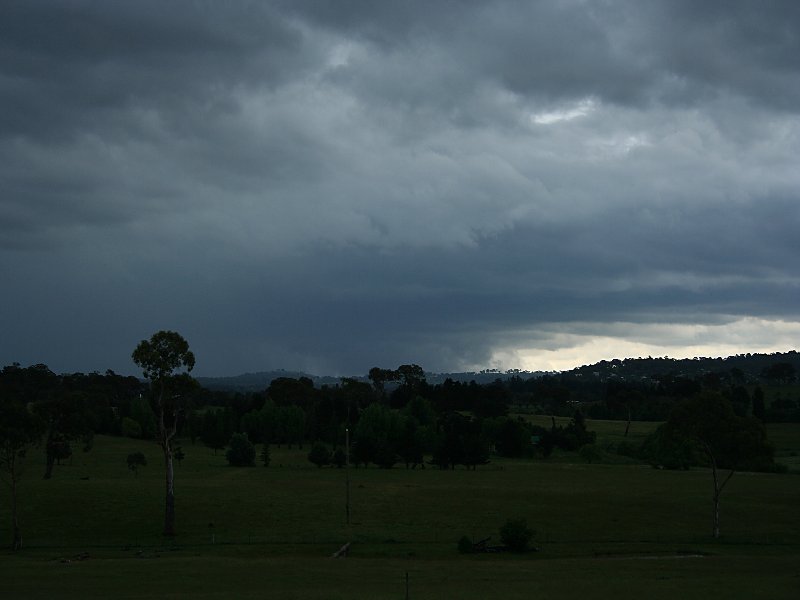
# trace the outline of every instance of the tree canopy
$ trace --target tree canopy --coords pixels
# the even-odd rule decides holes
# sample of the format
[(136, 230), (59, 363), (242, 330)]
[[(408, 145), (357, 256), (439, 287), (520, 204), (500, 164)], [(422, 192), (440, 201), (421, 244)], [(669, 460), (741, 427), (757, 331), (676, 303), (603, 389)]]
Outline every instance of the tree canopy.
[[(766, 470), (773, 466), (773, 448), (768, 444), (763, 426), (756, 418), (737, 416), (729, 400), (717, 392), (706, 391), (679, 403), (674, 409), (666, 425), (667, 434), (693, 442), (705, 457), (712, 472), (714, 489), (713, 498), (714, 511), (712, 533), (716, 539), (720, 534), (720, 521), (719, 506), (721, 493), (737, 469)], [(728, 470), (727, 475), (722, 475), (719, 470)]]

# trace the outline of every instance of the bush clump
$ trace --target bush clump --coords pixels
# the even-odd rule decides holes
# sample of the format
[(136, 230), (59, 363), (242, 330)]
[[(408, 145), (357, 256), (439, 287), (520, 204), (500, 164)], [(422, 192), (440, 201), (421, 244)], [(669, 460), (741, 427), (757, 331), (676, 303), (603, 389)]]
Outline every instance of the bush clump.
[(127, 455), (127, 463), (128, 469), (132, 471), (138, 478), (138, 471), (139, 467), (146, 466), (147, 464), (146, 458), (142, 452), (137, 452)]
[(465, 535), (460, 538), (458, 542), (458, 549), (460, 553), (464, 554), (473, 553), (474, 547), (472, 542), (469, 537)]

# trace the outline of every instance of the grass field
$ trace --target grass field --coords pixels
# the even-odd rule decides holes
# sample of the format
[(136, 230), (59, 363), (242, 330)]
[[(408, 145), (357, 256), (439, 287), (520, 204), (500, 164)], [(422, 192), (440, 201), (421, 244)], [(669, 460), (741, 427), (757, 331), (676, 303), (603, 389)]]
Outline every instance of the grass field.
[[(796, 598), (800, 592), (800, 475), (737, 473), (722, 498), (722, 540), (711, 540), (711, 477), (707, 471), (669, 472), (633, 464), (583, 464), (575, 455), (552, 460), (497, 460), (475, 471), (351, 469), (352, 523), (345, 524), (345, 471), (315, 468), (304, 458), (308, 450), (272, 449), (272, 466), (234, 469), (202, 446), (183, 445), (187, 458), (176, 468), (177, 538), (167, 541), (159, 535), (163, 511), (163, 470), (158, 447), (152, 443), (99, 436), (91, 453), (75, 455), (71, 464), (57, 468), (53, 480), (43, 481), (38, 464), (29, 464), (21, 490), (21, 516), (25, 551), (0, 554), (1, 598), (405, 598), (405, 574), (410, 598), (487, 598), (572, 597), (582, 593), (595, 598)], [(455, 546), (461, 535), (498, 540), (498, 528), (509, 518), (524, 517), (537, 532), (534, 544), (540, 551), (526, 554), (459, 555)], [(800, 426), (790, 425), (777, 428), (775, 443), (787, 453), (800, 451)], [(625, 424), (597, 421), (590, 424), (602, 441), (622, 435)], [(125, 467), (125, 456), (136, 449), (146, 453), (148, 464), (136, 478)], [(8, 495), (0, 497), (0, 541), (10, 540)], [(329, 555), (346, 542), (353, 542), (349, 559), (332, 559)], [(643, 436), (658, 424), (633, 424), (629, 439)]]

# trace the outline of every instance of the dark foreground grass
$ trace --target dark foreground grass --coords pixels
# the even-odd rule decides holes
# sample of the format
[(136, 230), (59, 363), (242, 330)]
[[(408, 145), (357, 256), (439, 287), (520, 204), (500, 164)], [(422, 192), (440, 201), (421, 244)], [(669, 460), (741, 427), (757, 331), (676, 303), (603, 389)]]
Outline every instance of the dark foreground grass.
[(528, 559), (489, 556), (456, 558), (444, 560), (352, 558), (344, 560), (306, 556), (244, 557), (202, 554), (144, 559), (91, 559), (73, 564), (14, 557), (4, 577), (4, 598), (116, 598), (121, 600), (139, 598), (191, 598), (372, 599), (405, 598), (405, 576), (407, 572), (410, 599), (560, 598), (652, 598), (656, 599), (761, 598), (796, 598), (799, 577), (797, 561), (787, 556), (772, 557), (710, 556), (705, 557)]
[[(711, 477), (708, 471), (669, 472), (642, 466), (533, 461), (498, 460), (476, 471), (351, 469), (352, 523), (345, 524), (345, 471), (315, 468), (305, 460), (306, 451), (274, 449), (272, 466), (235, 469), (203, 447), (185, 445), (187, 457), (176, 473), (178, 537), (167, 541), (159, 535), (163, 511), (163, 474), (157, 445), (101, 436), (90, 454), (76, 454), (72, 465), (57, 468), (53, 481), (42, 481), (39, 466), (30, 464), (21, 491), (24, 552), (0, 554), (1, 598), (224, 598), (404, 598), (404, 574), (409, 572), (410, 598), (480, 598), (569, 597), (585, 593), (597, 598), (649, 597), (791, 598), (800, 593), (800, 475), (738, 473), (731, 481), (722, 501), (722, 541), (711, 540)], [(524, 555), (459, 555), (455, 544), (461, 536), (498, 538), (497, 531), (506, 519), (522, 517), (538, 532), (534, 543), (541, 551)], [(135, 450), (144, 451), (149, 463), (136, 478), (125, 468), (125, 456)], [(7, 495), (0, 498), (0, 542), (10, 538)], [(353, 542), (350, 558), (328, 558), (344, 542)], [(785, 446), (794, 444), (787, 429)]]

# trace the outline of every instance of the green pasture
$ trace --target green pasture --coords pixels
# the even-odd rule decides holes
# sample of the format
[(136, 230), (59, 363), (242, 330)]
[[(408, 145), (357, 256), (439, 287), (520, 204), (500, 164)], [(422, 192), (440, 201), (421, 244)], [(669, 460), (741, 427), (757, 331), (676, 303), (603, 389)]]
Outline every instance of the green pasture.
[[(159, 535), (163, 516), (163, 470), (158, 446), (153, 443), (99, 436), (91, 453), (76, 453), (70, 464), (56, 468), (53, 480), (41, 480), (42, 466), (31, 458), (20, 490), (21, 522), (25, 549), (20, 553), (0, 552), (2, 598), (404, 598), (407, 572), (410, 598), (487, 598), (574, 597), (581, 593), (596, 598), (795, 598), (800, 590), (800, 475), (737, 473), (722, 498), (722, 540), (711, 539), (711, 476), (707, 470), (663, 471), (636, 464), (584, 464), (575, 454), (553, 461), (496, 459), (475, 471), (406, 470), (350, 469), (352, 522), (345, 523), (345, 470), (316, 468), (304, 458), (309, 450), (273, 448), (271, 467), (233, 468), (205, 447), (184, 442), (185, 460), (176, 466), (177, 538), (165, 539)], [(461, 535), (498, 540), (498, 529), (507, 519), (521, 517), (537, 532), (534, 544), (540, 551), (521, 555), (500, 554), (460, 555), (456, 546)], [(778, 427), (775, 442), (788, 452), (800, 449), (800, 426)], [(624, 423), (592, 421), (599, 439), (609, 440), (624, 432)], [(0, 498), (0, 541), (10, 540), (8, 490)], [(125, 456), (133, 451), (143, 451), (149, 461), (136, 478), (126, 467)], [(629, 439), (644, 435), (658, 424), (633, 423)], [(336, 560), (329, 556), (347, 541), (352, 543), (350, 557)]]
[[(609, 462), (631, 463), (627, 458), (614, 456), (613, 449), (621, 442), (625, 441), (638, 447), (662, 422), (632, 421), (627, 435), (625, 437), (626, 421), (594, 420), (587, 419), (587, 428), (597, 433), (596, 443), (602, 448), (610, 448), (612, 452), (606, 452), (603, 461)], [(800, 473), (800, 423), (767, 423), (766, 428), (769, 440), (775, 449), (775, 461), (786, 465), (790, 471)], [(516, 415), (536, 425), (548, 428), (552, 426), (552, 416), (520, 414)], [(557, 450), (553, 457), (554, 461), (563, 461), (572, 462), (576, 460), (574, 454), (562, 455)], [(557, 426), (567, 426), (570, 421), (570, 417), (554, 417)]]

